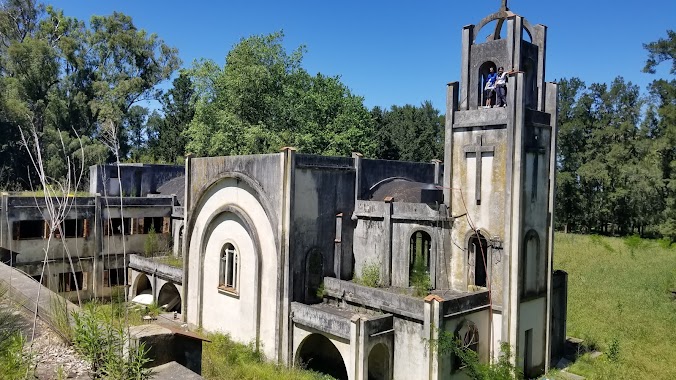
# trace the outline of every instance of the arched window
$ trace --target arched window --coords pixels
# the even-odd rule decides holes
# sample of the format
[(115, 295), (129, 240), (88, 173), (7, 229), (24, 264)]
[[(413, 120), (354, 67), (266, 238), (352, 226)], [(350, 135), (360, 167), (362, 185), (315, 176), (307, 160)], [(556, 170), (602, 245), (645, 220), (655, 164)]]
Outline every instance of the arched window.
[[(491, 73), (490, 69), (493, 69), (492, 73), (497, 74), (497, 65), (491, 61), (487, 61), (479, 67), (478, 78), (478, 107), (485, 106), (487, 98), (486, 84), (488, 81), (488, 77)], [(496, 104), (492, 100), (491, 104)]]
[(470, 237), (468, 244), (468, 264), (469, 276), (468, 280), (469, 284), (481, 287), (487, 287), (488, 267), (490, 263), (489, 256), (489, 251), (487, 241), (481, 234), (475, 234)]
[(431, 238), (429, 234), (423, 231), (415, 231), (410, 238), (409, 255), (409, 286), (419, 285), (424, 281), (429, 281), (431, 248)]
[(221, 252), (219, 278), (219, 288), (223, 290), (235, 292), (237, 291), (238, 281), (238, 260), (239, 262), (238, 253), (233, 244), (227, 242)]
[[(462, 351), (466, 354), (478, 356), (479, 354), (479, 333), (478, 329), (474, 323), (470, 321), (463, 321), (456, 329), (454, 335), (455, 340), (459, 346), (458, 349)], [(465, 368), (466, 364), (462, 359), (456, 355), (452, 354), (451, 360), (452, 364), (451, 368), (452, 372)], [(471, 350), (471, 353), (467, 352)]]

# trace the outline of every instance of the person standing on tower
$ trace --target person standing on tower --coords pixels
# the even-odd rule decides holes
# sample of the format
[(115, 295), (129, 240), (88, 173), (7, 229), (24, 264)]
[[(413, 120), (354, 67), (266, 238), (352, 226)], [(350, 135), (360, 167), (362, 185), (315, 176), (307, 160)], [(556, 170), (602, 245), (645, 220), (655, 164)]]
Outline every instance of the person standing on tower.
[(491, 102), (492, 98), (495, 93), (495, 87), (497, 78), (497, 74), (494, 72), (494, 68), (490, 66), (485, 86), (486, 95), (486, 103), (485, 108), (491, 108)]
[(498, 70), (496, 82), (495, 82), (496, 102), (497, 107), (506, 107), (506, 84), (508, 79), (507, 76), (516, 73), (517, 71), (512, 70), (508, 72), (504, 72), (503, 67), (499, 67)]

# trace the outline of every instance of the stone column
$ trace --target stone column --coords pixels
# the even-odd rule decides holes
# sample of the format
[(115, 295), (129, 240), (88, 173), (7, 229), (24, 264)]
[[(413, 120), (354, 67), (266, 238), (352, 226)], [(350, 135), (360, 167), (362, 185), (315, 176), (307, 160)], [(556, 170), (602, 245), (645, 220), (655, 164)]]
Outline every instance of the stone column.
[(452, 82), (447, 84), (446, 116), (445, 121), (444, 163), (443, 184), (444, 202), (449, 210), (449, 215), (452, 204), (452, 193), (451, 189), (452, 185), (452, 178), (453, 174), (452, 170), (453, 160), (453, 133), (452, 129), (454, 122), (455, 113), (458, 109), (458, 96), (459, 82)]
[(334, 274), (337, 279), (342, 279), (342, 233), (343, 213), (336, 214), (335, 229), (334, 252)]
[[(551, 355), (551, 329), (553, 285), (552, 287), (554, 230), (554, 221), (555, 199), (554, 189), (556, 188), (556, 163), (557, 137), (558, 127), (557, 123), (558, 93), (557, 84), (553, 83), (547, 83), (545, 111), (551, 115), (550, 124), (551, 125), (549, 155), (550, 153), (549, 172), (548, 210), (547, 223), (547, 230), (548, 234), (547, 241), (547, 289), (546, 321), (545, 326), (545, 371), (548, 371), (552, 363), (550, 363)], [(565, 331), (563, 336), (565, 337)]]
[[(423, 337), (429, 342), (437, 342), (439, 331), (443, 326), (441, 326), (442, 321), (440, 303), (444, 300), (438, 295), (431, 294), (424, 298), (424, 314)], [(439, 359), (438, 348), (433, 344), (428, 344), (427, 359), (427, 374), (426, 378), (430, 380), (439, 380), (443, 377), (439, 372)]]
[(355, 173), (355, 177), (354, 202), (358, 201), (361, 194), (361, 162), (363, 155), (358, 152), (352, 152), (352, 156), (354, 163)]
[(383, 268), (382, 285), (386, 287), (392, 285), (392, 251), (393, 227), (392, 223), (393, 205), (394, 200), (390, 195), (384, 199), (385, 205), (383, 225), (385, 230), (384, 233), (386, 237), (386, 244), (384, 248), (385, 257), (382, 267)]
[(358, 315), (354, 315), (350, 321), (350, 355), (347, 370), (348, 380), (362, 380), (364, 367), (364, 354), (362, 351), (362, 339), (363, 341), (362, 332), (363, 334), (362, 328), (361, 317)]
[(184, 234), (182, 244), (180, 248), (183, 256), (183, 282), (181, 298), (182, 302), (182, 309), (181, 311), (183, 323), (187, 322), (187, 315), (188, 305), (190, 301), (188, 296), (189, 280), (189, 263), (188, 244), (191, 239), (189, 227), (189, 217), (191, 206), (192, 197), (190, 192), (192, 179), (191, 166), (192, 154), (188, 153), (185, 157), (185, 172), (183, 216)]
[(470, 87), (472, 82), (470, 79), (471, 74), (470, 71), (470, 60), (471, 48), (474, 37), (474, 25), (468, 25), (463, 28), (462, 35), (462, 46), (461, 69), (461, 83), (460, 92), (462, 100), (460, 103), (460, 110), (468, 110), (470, 106), (469, 97), (471, 92)]

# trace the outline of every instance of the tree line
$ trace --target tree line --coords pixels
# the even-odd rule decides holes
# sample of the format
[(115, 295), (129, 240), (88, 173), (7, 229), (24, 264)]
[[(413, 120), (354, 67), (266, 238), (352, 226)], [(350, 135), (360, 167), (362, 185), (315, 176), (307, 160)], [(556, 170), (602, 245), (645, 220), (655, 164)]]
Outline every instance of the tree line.
[[(176, 50), (158, 36), (136, 27), (129, 16), (116, 12), (108, 16), (94, 16), (87, 23), (65, 15), (61, 11), (32, 0), (4, 0), (0, 12), (0, 188), (11, 190), (29, 189), (34, 179), (20, 143), (20, 127), (32, 127), (38, 130), (47, 174), (55, 179), (67, 175), (66, 160), (87, 165), (114, 161), (113, 154), (102, 139), (113, 125), (122, 161), (136, 162), (181, 163), (186, 151), (199, 156), (269, 153), (290, 145), (305, 153), (325, 155), (348, 155), (355, 150), (371, 158), (428, 162), (443, 157), (444, 116), (428, 101), (415, 105), (366, 108), (363, 98), (351, 92), (338, 76), (308, 73), (303, 67), (304, 45), (287, 52), (282, 32), (244, 38), (227, 52), (223, 66), (204, 58), (183, 69)], [(559, 140), (557, 156), (557, 227), (564, 230), (601, 233), (657, 235), (676, 239), (676, 140), (676, 33), (667, 30), (667, 37), (647, 44), (646, 72), (653, 72), (663, 62), (672, 62), (669, 79), (655, 79), (644, 96), (639, 87), (619, 77), (609, 84), (597, 83), (586, 85), (579, 77), (559, 80)], [(171, 79), (173, 84), (164, 92), (158, 86)]]

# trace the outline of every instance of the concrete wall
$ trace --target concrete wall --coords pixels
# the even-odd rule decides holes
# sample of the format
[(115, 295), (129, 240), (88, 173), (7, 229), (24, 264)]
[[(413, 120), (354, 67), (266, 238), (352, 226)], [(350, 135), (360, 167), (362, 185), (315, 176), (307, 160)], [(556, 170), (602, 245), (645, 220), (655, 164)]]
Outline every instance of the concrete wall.
[[(452, 336), (460, 328), (459, 332), (460, 334), (459, 339), (463, 339), (462, 333), (464, 332), (463, 325), (469, 322), (474, 323), (478, 330), (479, 336), (478, 354), (481, 361), (486, 362), (490, 361), (492, 346), (492, 334), (489, 311), (487, 309), (481, 311), (467, 314), (444, 321), (444, 325), (443, 329)], [(463, 379), (467, 375), (462, 371), (452, 371), (451, 362), (451, 354), (446, 354), (439, 357), (439, 373), (441, 379)]]
[[(266, 355), (272, 359), (277, 354), (277, 315), (279, 306), (278, 263), (279, 252), (275, 240), (275, 232), (269, 215), (260, 200), (261, 194), (244, 182), (232, 177), (223, 179), (212, 186), (202, 195), (190, 217), (191, 224), (187, 273), (187, 321), (211, 331), (220, 331), (228, 333), (236, 340), (244, 343), (259, 340)], [(239, 276), (237, 292), (224, 291), (218, 287), (219, 264), (221, 252), (226, 243), (234, 244), (239, 253)]]
[[(546, 306), (547, 299), (543, 298), (534, 299), (520, 304), (518, 336), (518, 343), (516, 352), (517, 366), (523, 370), (527, 378), (544, 372), (545, 366), (545, 358), (548, 351), (546, 344), (546, 320), (544, 317), (547, 315)], [(524, 367), (525, 355), (527, 349), (525, 343), (525, 331), (532, 329), (532, 345), (530, 349), (531, 355), (530, 359), (531, 367), (527, 368)]]
[(126, 197), (145, 197), (146, 195), (156, 193), (158, 188), (164, 183), (174, 178), (184, 175), (184, 167), (180, 165), (140, 164), (120, 164), (119, 168), (120, 174), (118, 179), (118, 167), (115, 165), (96, 165), (90, 166), (90, 193), (94, 194), (98, 193), (103, 195), (120, 196), (119, 182), (121, 181), (122, 185), (122, 195)]
[[(321, 253), (323, 260), (323, 274), (319, 277), (330, 276), (350, 276), (352, 269), (352, 251), (353, 222), (349, 219), (354, 207), (355, 172), (350, 158), (313, 156), (297, 154), (295, 157), (292, 216), (290, 227), (290, 280), (293, 291), (291, 299), (295, 301), (301, 301), (305, 299), (307, 283), (307, 256), (313, 249)], [(337, 228), (341, 229), (340, 234), (340, 245), (337, 249)], [(336, 221), (338, 213), (343, 215), (338, 227)], [(340, 264), (335, 259), (338, 253)]]
[(394, 353), (393, 380), (418, 379), (425, 379), (429, 378), (429, 343), (426, 339), (423, 323), (400, 318), (394, 318)]

